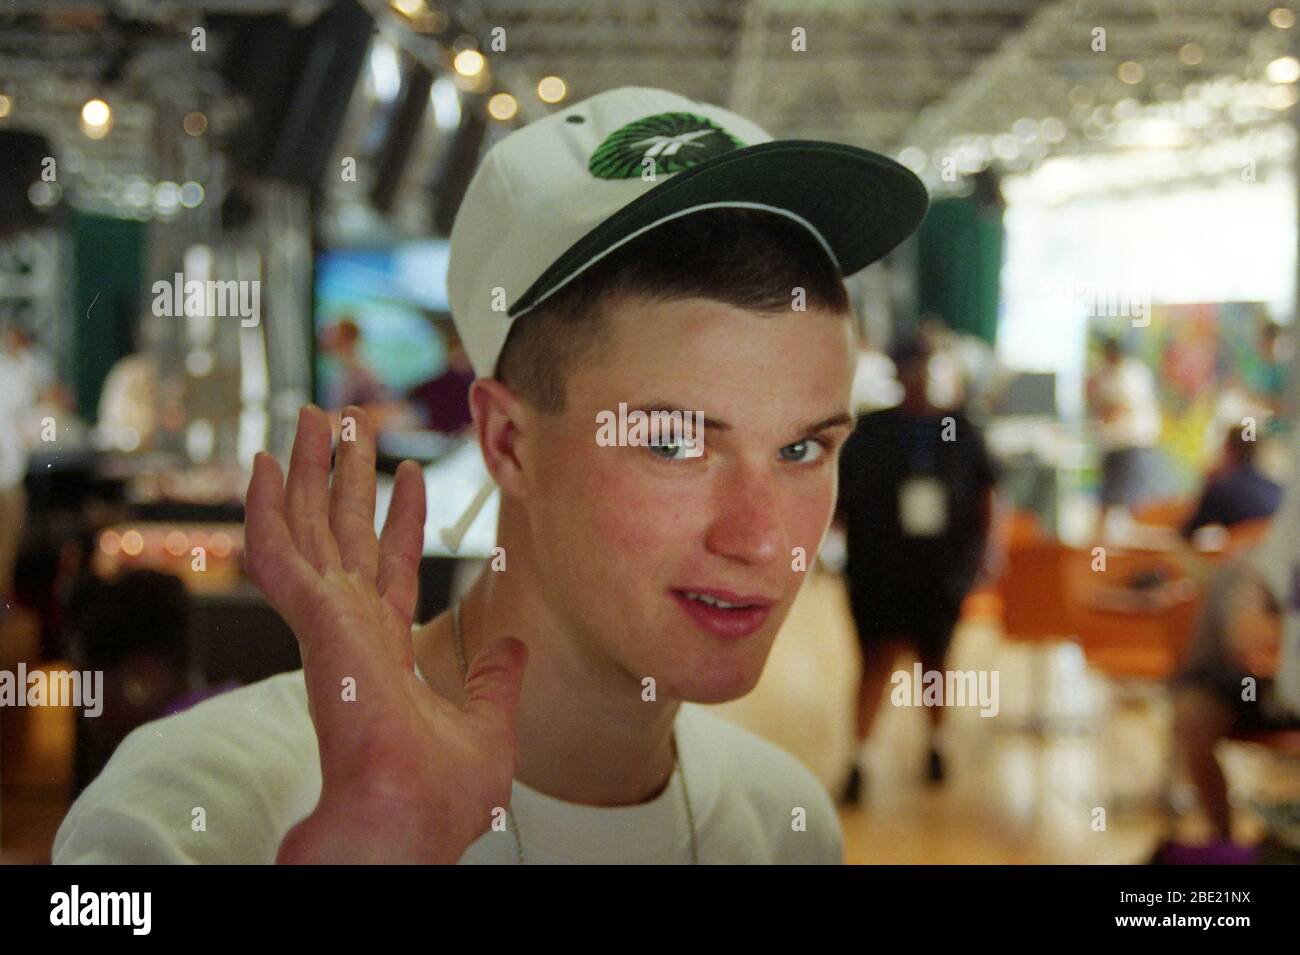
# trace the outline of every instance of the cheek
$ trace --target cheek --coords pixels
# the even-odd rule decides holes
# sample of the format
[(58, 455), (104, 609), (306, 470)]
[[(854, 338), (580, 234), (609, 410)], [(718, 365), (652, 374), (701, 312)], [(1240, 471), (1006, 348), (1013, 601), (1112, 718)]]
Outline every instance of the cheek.
[(822, 536), (829, 525), (834, 511), (836, 485), (834, 473), (828, 469), (823, 473), (808, 481), (807, 486), (799, 486), (788, 498), (786, 511), (790, 536), (794, 543), (807, 549), (810, 554), (818, 547)]
[(641, 577), (657, 563), (657, 556), (685, 539), (683, 531), (691, 515), (699, 513), (699, 508), (690, 506), (680, 487), (654, 477), (651, 470), (628, 458), (639, 449), (605, 448), (583, 439), (558, 435), (543, 458), (538, 480), (541, 521), (533, 529), (542, 546), (583, 579), (588, 586), (614, 576), (623, 576), (633, 567)]
[(612, 455), (604, 461), (597, 460), (590, 474), (590, 493), (587, 501), (591, 532), (604, 556), (611, 561), (653, 566), (659, 557), (690, 540), (690, 521), (701, 513), (683, 482), (678, 484), (655, 479), (646, 469)]

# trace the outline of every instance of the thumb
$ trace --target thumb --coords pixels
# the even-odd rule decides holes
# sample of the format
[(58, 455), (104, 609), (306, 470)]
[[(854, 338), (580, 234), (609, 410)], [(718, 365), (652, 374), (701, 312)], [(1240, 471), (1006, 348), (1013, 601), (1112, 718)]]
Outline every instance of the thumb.
[(520, 640), (508, 637), (499, 639), (481, 651), (474, 659), (467, 674), (465, 711), (475, 719), (489, 724), (491, 728), (506, 731), (513, 735), (516, 710), (521, 689), (524, 670), (528, 656), (528, 649)]

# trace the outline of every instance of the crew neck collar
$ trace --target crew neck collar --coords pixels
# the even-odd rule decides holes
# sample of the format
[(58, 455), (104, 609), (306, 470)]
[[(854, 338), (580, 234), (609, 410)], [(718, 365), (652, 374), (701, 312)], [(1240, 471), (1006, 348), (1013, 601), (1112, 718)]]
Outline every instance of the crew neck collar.
[[(702, 744), (699, 721), (706, 717), (695, 703), (682, 702), (674, 720), (678, 757), (666, 787), (650, 801), (628, 806), (596, 806), (556, 799), (515, 779), (512, 783), (511, 813), (517, 820), (526, 857), (530, 848), (578, 862), (599, 863), (617, 859), (623, 862), (649, 862), (670, 854), (689, 853), (691, 835), (682, 784), (683, 771), (702, 854), (704, 832), (719, 797), (720, 779), (719, 769)], [(425, 679), (416, 662), (416, 674)]]

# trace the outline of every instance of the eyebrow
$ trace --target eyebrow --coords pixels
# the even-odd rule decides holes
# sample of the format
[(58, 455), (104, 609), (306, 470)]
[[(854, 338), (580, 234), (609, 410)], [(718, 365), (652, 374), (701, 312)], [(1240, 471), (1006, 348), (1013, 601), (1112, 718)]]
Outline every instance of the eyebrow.
[[(796, 433), (806, 437), (834, 427), (851, 426), (854, 422), (853, 415), (844, 412), (792, 429)], [(678, 413), (685, 417), (696, 413), (677, 408), (666, 402), (653, 401), (641, 406), (628, 408), (628, 412), (640, 411), (648, 415), (655, 413), (667, 414)], [(718, 419), (704, 416), (704, 424), (707, 429), (726, 432), (734, 429), (732, 425)]]

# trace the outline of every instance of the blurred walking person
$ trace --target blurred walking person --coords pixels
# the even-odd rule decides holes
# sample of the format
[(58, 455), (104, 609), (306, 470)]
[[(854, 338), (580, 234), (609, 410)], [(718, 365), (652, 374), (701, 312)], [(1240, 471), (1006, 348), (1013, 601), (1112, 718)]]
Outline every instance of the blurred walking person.
[[(906, 648), (916, 655), (925, 671), (941, 671), (962, 604), (983, 565), (994, 508), (996, 473), (979, 429), (960, 411), (936, 408), (929, 398), (931, 348), (922, 337), (905, 339), (891, 354), (904, 395), (898, 407), (862, 415), (841, 454), (838, 514), (846, 532), (846, 579), (852, 613), (864, 657), (858, 708), (858, 742), (867, 740), (898, 653)], [(926, 707), (931, 730), (928, 776), (934, 783), (944, 779), (943, 707)], [(856, 768), (844, 796), (856, 800), (863, 776)]]

